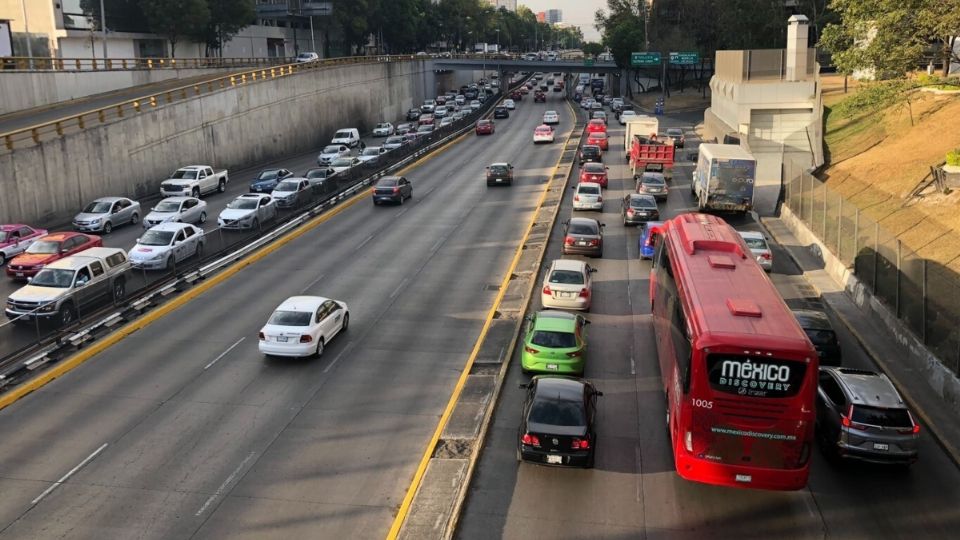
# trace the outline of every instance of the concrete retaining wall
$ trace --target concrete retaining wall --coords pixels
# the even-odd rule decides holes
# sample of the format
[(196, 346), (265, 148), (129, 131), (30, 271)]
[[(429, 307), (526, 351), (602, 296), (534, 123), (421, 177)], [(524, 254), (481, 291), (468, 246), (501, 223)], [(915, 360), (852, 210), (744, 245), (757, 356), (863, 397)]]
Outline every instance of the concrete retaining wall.
[(6, 114), (60, 102), (176, 78), (185, 78), (218, 73), (226, 74), (243, 68), (198, 68), (192, 69), (114, 70), (73, 72), (68, 71), (52, 72), (4, 71), (0, 77), (0, 114)]
[(435, 93), (435, 74), (423, 61), (335, 67), (219, 91), (190, 100), (162, 106), (155, 110), (0, 156), (0, 222), (23, 222), (38, 225), (64, 224), (86, 203), (97, 197), (116, 194), (139, 198), (158, 194), (160, 181), (179, 166), (205, 162), (219, 168), (236, 168), (316, 149), (327, 143), (338, 128), (353, 127), (367, 133), (378, 120), (401, 118), (407, 109)]

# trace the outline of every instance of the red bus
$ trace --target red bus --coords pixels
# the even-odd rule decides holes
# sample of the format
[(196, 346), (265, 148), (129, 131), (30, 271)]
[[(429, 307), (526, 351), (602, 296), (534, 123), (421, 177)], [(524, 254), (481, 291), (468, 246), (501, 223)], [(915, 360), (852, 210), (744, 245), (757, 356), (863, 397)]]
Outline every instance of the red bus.
[(819, 357), (792, 314), (737, 232), (719, 217), (688, 212), (666, 222), (654, 231), (656, 247), (649, 284), (657, 349), (666, 399), (667, 421), (677, 472), (683, 479), (717, 485), (784, 490), (799, 490), (807, 484), (810, 454), (814, 436), (814, 411)]

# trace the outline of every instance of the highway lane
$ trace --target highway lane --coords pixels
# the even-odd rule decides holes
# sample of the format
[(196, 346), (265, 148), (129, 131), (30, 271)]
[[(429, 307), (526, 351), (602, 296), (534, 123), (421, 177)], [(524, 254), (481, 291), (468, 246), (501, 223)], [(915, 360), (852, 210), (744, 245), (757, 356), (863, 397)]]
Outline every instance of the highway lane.
[[(216, 218), (229, 202), (239, 195), (249, 191), (249, 183), (262, 169), (274, 167), (285, 168), (300, 176), (309, 169), (317, 166), (316, 159), (321, 147), (313, 151), (283, 158), (254, 166), (230, 171), (230, 181), (224, 194), (216, 193), (203, 197), (207, 204), (207, 222), (202, 226), (205, 232), (217, 235), (217, 245), (220, 239)], [(45, 325), (38, 328), (36, 324), (13, 325), (4, 318), (0, 322), (0, 356), (27, 346), (50, 331)], [(140, 225), (129, 225), (115, 229), (110, 235), (101, 235), (105, 246), (130, 250), (144, 230)], [(156, 271), (145, 272), (139, 271), (128, 288), (128, 293), (132, 293), (143, 284), (165, 278), (164, 272)], [(8, 296), (23, 285), (23, 281), (15, 281), (4, 275), (0, 275), (0, 297), (5, 301)], [(233, 231), (225, 231), (222, 236), (228, 241), (238, 241), (250, 234)], [(159, 199), (159, 192), (156, 198), (141, 201), (142, 211), (140, 218), (146, 215)], [(366, 146), (376, 146), (383, 143), (386, 138), (375, 138), (367, 134), (362, 140)], [(68, 226), (56, 227), (52, 230), (72, 230)], [(178, 167), (188, 164), (171, 164), (171, 172)], [(392, 121), (395, 125), (405, 120), (397, 119)], [(359, 148), (351, 151), (355, 155), (360, 152)]]
[[(927, 432), (920, 441), (921, 460), (908, 471), (853, 464), (837, 467), (815, 452), (808, 489), (787, 493), (715, 487), (683, 481), (676, 475), (664, 423), (663, 396), (649, 312), (648, 289), (649, 262), (637, 260), (638, 229), (626, 229), (620, 224), (618, 198), (632, 189), (630, 177), (619, 154), (606, 159), (613, 177), (602, 219), (606, 223), (604, 259), (590, 262), (599, 269), (595, 277), (586, 376), (606, 394), (600, 399), (596, 469), (592, 470), (567, 470), (517, 463), (514, 456), (523, 394), (516, 385), (528, 379), (519, 372), (519, 356), (514, 357), (468, 496), (457, 536), (464, 539), (509, 538), (776, 538), (955, 538), (960, 516), (955, 501), (960, 500), (960, 472)], [(803, 306), (810, 291), (799, 270), (780, 247), (776, 246), (773, 280), (790, 305)], [(660, 207), (667, 217), (695, 208), (689, 195), (690, 164), (677, 167), (668, 203)], [(877, 369), (844, 327), (834, 321), (842, 342), (845, 366)], [(555, 228), (545, 263), (560, 256), (561, 233)], [(698, 144), (689, 125), (662, 118), (660, 127), (686, 127), (688, 146)], [(734, 223), (738, 228), (758, 230), (757, 224), (742, 219)], [(614, 125), (613, 144), (622, 143), (622, 129)], [(560, 215), (571, 215), (569, 196)]]
[[(532, 147), (531, 134), (546, 107), (559, 108), (558, 100), (535, 105), (527, 98), (510, 119), (498, 121), (495, 136), (467, 138), (406, 174), (414, 184), (414, 199), (399, 207), (375, 207), (365, 198), (176, 311), (98, 355), (79, 368), (1, 411), (0, 484), (9, 496), (0, 499), (0, 536), (15, 538), (85, 537), (212, 538), (374, 538), (384, 536), (497, 291), (488, 286), (500, 282), (546, 179), (559, 156), (559, 145)], [(316, 360), (264, 360), (256, 351), (256, 332), (280, 300), (303, 292), (346, 300), (351, 307), (351, 326)], [(499, 159), (515, 162), (517, 182), (512, 188), (486, 188), (482, 167)], [(560, 131), (569, 131), (572, 121), (565, 117)]]

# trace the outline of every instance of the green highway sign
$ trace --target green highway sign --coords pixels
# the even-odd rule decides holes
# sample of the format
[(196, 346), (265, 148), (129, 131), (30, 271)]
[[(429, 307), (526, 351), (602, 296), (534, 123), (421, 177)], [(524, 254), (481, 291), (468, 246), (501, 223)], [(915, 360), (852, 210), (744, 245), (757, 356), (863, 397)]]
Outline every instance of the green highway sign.
[(699, 56), (698, 52), (670, 52), (670, 64), (687, 65), (693, 65), (699, 63)]
[(594, 59), (590, 58), (586, 58), (585, 60), (584, 58), (584, 66), (594, 66)]
[(661, 56), (659, 52), (633, 52), (631, 55), (631, 66), (642, 66), (659, 65), (661, 62)]

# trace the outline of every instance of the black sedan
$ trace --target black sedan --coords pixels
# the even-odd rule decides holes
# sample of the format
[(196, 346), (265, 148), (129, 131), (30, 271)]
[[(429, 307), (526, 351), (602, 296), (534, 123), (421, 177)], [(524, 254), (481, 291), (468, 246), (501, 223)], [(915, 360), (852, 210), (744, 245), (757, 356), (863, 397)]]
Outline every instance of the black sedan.
[(587, 162), (593, 162), (602, 163), (602, 151), (600, 147), (596, 145), (583, 145), (580, 150), (579, 155), (579, 164), (582, 165)]
[(509, 117), (509, 110), (505, 107), (499, 106), (494, 109), (493, 117), (496, 119), (507, 118)]
[(592, 384), (582, 379), (552, 375), (535, 376), (530, 382), (520, 386), (528, 392), (523, 405), (521, 424), (518, 431), (517, 461), (527, 461), (550, 465), (594, 467), (597, 440), (595, 426), (597, 399), (603, 393), (596, 390)]
[(374, 205), (378, 205), (384, 202), (394, 202), (402, 205), (405, 199), (412, 198), (412, 186), (408, 179), (404, 177), (394, 176), (385, 176), (378, 180), (374, 187), (373, 194), (373, 201)]
[(652, 195), (632, 193), (625, 196), (621, 201), (621, 213), (624, 225), (634, 225), (650, 221), (655, 221), (659, 220), (659, 212), (656, 200)]
[(603, 229), (605, 225), (594, 219), (590, 218), (575, 217), (564, 222), (564, 241), (561, 252), (565, 255), (569, 254), (584, 255), (592, 257), (602, 257), (603, 249)]
[(796, 319), (816, 349), (822, 366), (841, 366), (842, 355), (837, 335), (825, 313), (820, 311), (801, 309), (792, 310)]

